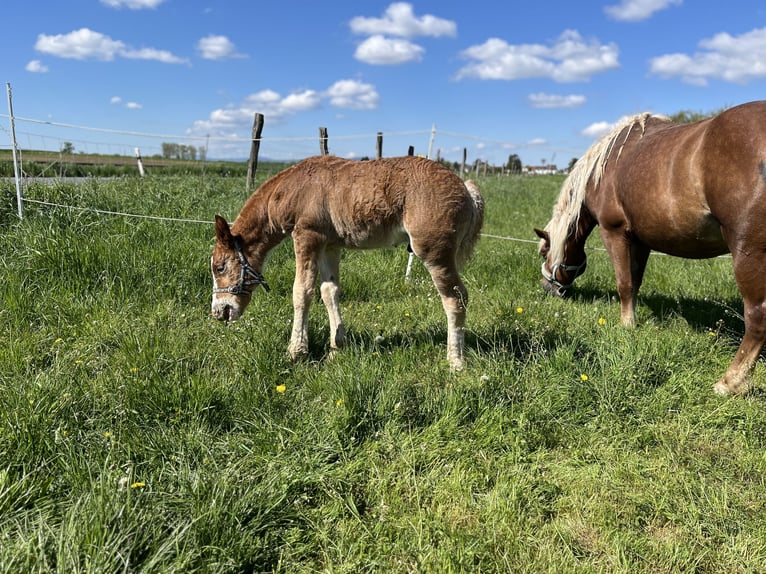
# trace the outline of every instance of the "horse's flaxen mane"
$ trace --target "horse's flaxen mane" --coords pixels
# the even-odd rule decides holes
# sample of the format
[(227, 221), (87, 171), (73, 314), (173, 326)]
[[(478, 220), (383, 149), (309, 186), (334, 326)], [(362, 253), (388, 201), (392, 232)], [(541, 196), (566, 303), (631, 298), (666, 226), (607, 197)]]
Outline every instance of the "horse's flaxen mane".
[[(615, 160), (617, 161), (633, 129), (639, 126), (643, 135), (647, 120), (652, 117), (667, 120), (666, 116), (658, 116), (648, 113), (643, 113), (621, 119), (610, 132), (591, 146), (582, 157), (578, 159), (563, 185), (558, 200), (554, 207), (552, 218), (545, 228), (550, 238), (550, 261), (562, 263), (564, 256), (564, 248), (568, 236), (576, 227), (589, 182), (595, 186), (599, 184), (608, 160), (615, 147), (619, 146)], [(621, 142), (616, 141), (626, 127), (627, 131)]]

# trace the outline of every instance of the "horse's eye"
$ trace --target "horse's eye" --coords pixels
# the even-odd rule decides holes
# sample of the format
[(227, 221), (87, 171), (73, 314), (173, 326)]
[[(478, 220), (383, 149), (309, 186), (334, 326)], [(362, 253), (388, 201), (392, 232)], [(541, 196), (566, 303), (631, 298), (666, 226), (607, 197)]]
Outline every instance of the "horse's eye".
[(215, 266), (215, 268), (216, 272), (220, 274), (225, 270), (225, 264), (219, 264)]

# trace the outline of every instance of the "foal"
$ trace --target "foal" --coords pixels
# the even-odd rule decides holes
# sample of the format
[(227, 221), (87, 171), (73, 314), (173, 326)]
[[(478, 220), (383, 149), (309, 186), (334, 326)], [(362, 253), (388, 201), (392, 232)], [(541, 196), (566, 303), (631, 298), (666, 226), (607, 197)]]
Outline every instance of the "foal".
[(296, 271), (293, 289), (294, 316), (288, 351), (293, 360), (308, 354), (308, 316), (318, 274), (320, 278), (320, 292), (329, 316), (331, 350), (344, 344), (345, 332), (339, 309), (339, 267), (342, 248), (362, 249), (386, 247), (409, 241), (412, 251), (424, 262), (440, 295), (447, 320), (447, 357), (452, 370), (463, 368), (464, 330), (468, 293), (457, 272), (472, 253), (483, 223), (483, 198), (474, 182), (464, 182), (448, 168), (428, 159), (411, 156), (364, 161), (347, 160), (328, 155), (308, 158), (279, 173), (262, 184), (247, 201), (231, 227), (222, 216), (216, 216), (216, 241), (211, 261), (213, 280), (212, 316), (221, 320), (234, 321), (242, 315), (256, 286), (268, 287), (262, 273), (267, 253), (290, 235), (294, 244)]

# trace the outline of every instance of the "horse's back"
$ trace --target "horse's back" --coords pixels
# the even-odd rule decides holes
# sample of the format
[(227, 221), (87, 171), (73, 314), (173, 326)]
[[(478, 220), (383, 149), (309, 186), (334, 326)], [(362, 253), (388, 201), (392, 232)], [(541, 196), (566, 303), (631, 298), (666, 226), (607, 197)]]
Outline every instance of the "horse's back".
[(593, 188), (588, 202), (602, 227), (623, 228), (652, 249), (684, 257), (709, 257), (728, 252), (731, 247), (725, 238), (726, 231), (741, 227), (746, 209), (749, 215), (766, 218), (766, 169), (763, 162), (766, 157), (766, 102), (752, 102), (728, 110), (714, 117), (695, 123), (677, 124), (667, 121), (658, 121), (648, 124), (645, 133), (637, 130), (625, 138), (624, 145), (609, 158), (601, 185)]
[(327, 234), (328, 238), (350, 247), (369, 248), (400, 243), (413, 236), (453, 232), (475, 217), (477, 191), (471, 193), (456, 174), (441, 164), (425, 158), (410, 156), (364, 161), (349, 160), (327, 155), (308, 158), (275, 176), (272, 184), (263, 186), (269, 196), (269, 213), (272, 221), (290, 221), (289, 227), (308, 227)]

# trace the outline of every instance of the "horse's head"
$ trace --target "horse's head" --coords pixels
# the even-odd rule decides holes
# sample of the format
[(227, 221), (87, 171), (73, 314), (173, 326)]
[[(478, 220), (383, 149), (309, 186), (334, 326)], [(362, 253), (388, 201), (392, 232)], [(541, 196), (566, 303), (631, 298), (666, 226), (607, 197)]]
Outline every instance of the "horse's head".
[(223, 217), (216, 215), (215, 225), (216, 237), (215, 245), (211, 259), (211, 270), (213, 277), (213, 292), (211, 308), (212, 315), (218, 320), (234, 321), (240, 318), (250, 301), (253, 289), (259, 285), (268, 291), (269, 287), (260, 272), (251, 266), (245, 254), (241, 238), (233, 234), (227, 222)]
[(541, 270), (542, 277), (541, 283), (545, 291), (556, 296), (563, 297), (576, 278), (586, 271), (587, 263), (587, 257), (581, 249), (572, 251), (582, 251), (580, 257), (580, 263), (574, 264), (567, 260), (568, 251), (565, 247), (563, 261), (554, 261), (552, 255), (550, 247), (550, 237), (549, 232), (535, 228), (534, 230), (540, 239), (539, 252), (543, 259)]

